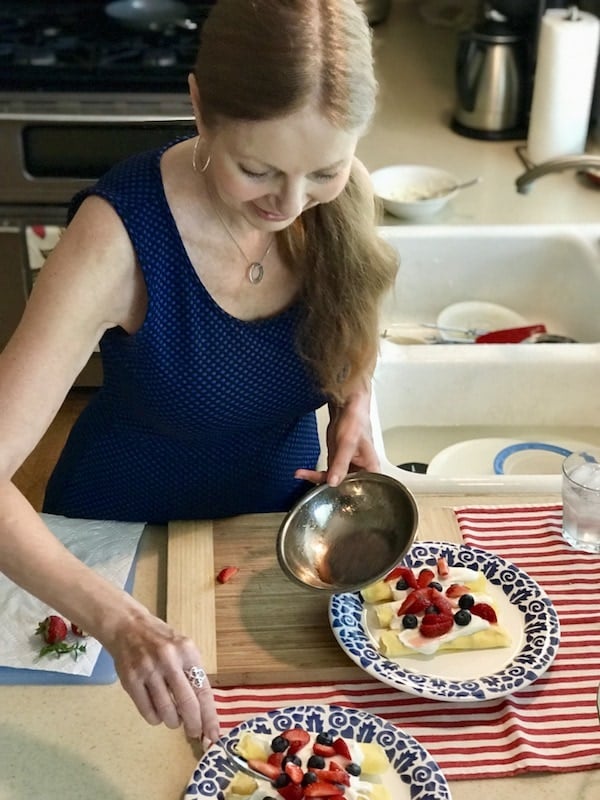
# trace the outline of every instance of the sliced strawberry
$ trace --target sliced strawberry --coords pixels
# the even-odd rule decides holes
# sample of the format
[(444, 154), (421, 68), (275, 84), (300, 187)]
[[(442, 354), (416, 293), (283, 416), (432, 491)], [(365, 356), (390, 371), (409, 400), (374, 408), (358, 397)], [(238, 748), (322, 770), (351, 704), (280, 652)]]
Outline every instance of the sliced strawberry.
[(482, 602), (477, 602), (469, 609), (472, 615), (474, 614), (486, 620), (490, 623), (493, 624), (497, 623), (497, 616), (493, 607), (486, 603)]
[(304, 797), (322, 798), (329, 797), (343, 797), (343, 789), (340, 787), (333, 784), (322, 781), (317, 781), (304, 787)]
[(438, 576), (443, 579), (449, 577), (449, 568), (448, 563), (446, 557), (441, 556), (437, 560), (437, 566)]
[(220, 570), (217, 576), (217, 581), (222, 584), (226, 583), (234, 577), (239, 571), (239, 567), (235, 566), (227, 566)]
[(349, 749), (348, 745), (343, 738), (339, 737), (333, 741), (333, 745), (332, 745), (336, 753), (340, 756), (349, 760), (352, 760), (352, 756)]
[(424, 588), (428, 586), (431, 581), (435, 579), (435, 573), (429, 568), (423, 568), (419, 573), (417, 579), (417, 584), (418, 588)]
[(324, 781), (328, 783), (341, 784), (346, 786), (350, 786), (350, 775), (342, 768), (338, 769), (315, 769), (311, 770), (317, 777), (318, 781)]
[(397, 612), (398, 617), (408, 613), (417, 614), (421, 613), (431, 604), (428, 590), (424, 589), (417, 589), (411, 591), (406, 597)]
[(454, 610), (450, 602), (443, 594), (433, 587), (429, 587), (428, 592), (430, 603), (432, 605), (441, 613), (447, 615), (452, 615)]
[(404, 579), (408, 587), (413, 588), (417, 588), (417, 579), (412, 569), (405, 566), (399, 565), (391, 570), (385, 578), (386, 581), (398, 580), (400, 577)]
[(452, 628), (454, 624), (454, 620), (452, 616), (432, 613), (424, 616), (419, 629), (421, 634), (427, 638), (436, 638), (449, 632)]
[(305, 789), (301, 785), (290, 782), (287, 785), (277, 788), (278, 794), (286, 800), (302, 800), (305, 796)]
[(81, 638), (86, 637), (87, 637), (87, 634), (79, 626), (72, 622), (71, 625), (71, 630), (74, 635)]
[(336, 755), (336, 751), (332, 745), (327, 745), (315, 742), (313, 746), (313, 752), (315, 755), (319, 755), (325, 758), (329, 758)]
[(259, 759), (248, 759), (247, 763), (250, 768), (264, 775), (272, 781), (276, 779), (281, 773), (280, 767)]
[(341, 772), (345, 772), (345, 770), (343, 766), (333, 759), (329, 761), (329, 763), (328, 770), (332, 771)]
[(458, 598), (464, 594), (468, 594), (471, 590), (466, 585), (454, 583), (447, 588), (445, 593), (447, 597), (452, 598)]
[(277, 767), (281, 770), (281, 765), (283, 760), (286, 755), (286, 752), (274, 752), (269, 755), (267, 762), (273, 765)]
[(285, 766), (284, 770), (290, 779), (294, 784), (300, 784), (304, 776), (304, 772), (302, 768), (298, 765), (290, 761), (288, 761)]
[(310, 736), (303, 728), (293, 728), (282, 732), (281, 734), (289, 743), (289, 748), (288, 753), (293, 754), (297, 752), (310, 741)]

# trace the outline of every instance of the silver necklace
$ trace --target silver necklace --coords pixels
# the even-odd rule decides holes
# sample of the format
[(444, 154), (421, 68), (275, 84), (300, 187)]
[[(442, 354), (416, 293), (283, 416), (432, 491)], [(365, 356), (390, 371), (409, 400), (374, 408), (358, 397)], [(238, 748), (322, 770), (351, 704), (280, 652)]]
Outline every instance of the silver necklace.
[(272, 238), (262, 256), (259, 260), (250, 261), (249, 259), (231, 232), (220, 213), (216, 204), (211, 198), (212, 204), (216, 214), (225, 231), (240, 253), (247, 264), (246, 274), (249, 281), (252, 285), (256, 285), (262, 282), (264, 275), (264, 268), (263, 263), (268, 255), (275, 240), (275, 237)]

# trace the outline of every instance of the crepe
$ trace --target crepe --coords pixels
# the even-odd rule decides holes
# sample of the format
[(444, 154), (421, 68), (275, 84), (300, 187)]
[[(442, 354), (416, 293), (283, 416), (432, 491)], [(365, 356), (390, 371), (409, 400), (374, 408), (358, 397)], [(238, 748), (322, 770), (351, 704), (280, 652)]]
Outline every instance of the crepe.
[[(497, 648), (509, 646), (512, 640), (510, 635), (500, 624), (495, 624), (469, 635), (460, 636), (454, 639), (446, 640), (441, 636), (437, 652), (448, 651), (480, 650)], [(387, 630), (380, 636), (379, 645), (381, 654), (389, 658), (404, 656), (424, 655), (418, 651), (405, 646), (398, 637), (398, 632), (393, 630)]]

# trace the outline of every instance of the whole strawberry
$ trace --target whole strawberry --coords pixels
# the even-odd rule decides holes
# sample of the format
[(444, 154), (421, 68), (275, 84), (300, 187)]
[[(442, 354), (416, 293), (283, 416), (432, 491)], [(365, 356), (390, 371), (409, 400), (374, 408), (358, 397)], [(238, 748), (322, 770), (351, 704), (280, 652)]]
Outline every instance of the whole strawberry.
[(68, 630), (66, 622), (59, 615), (50, 615), (38, 624), (36, 631), (36, 635), (41, 635), (47, 644), (54, 644), (62, 641), (66, 638)]
[(57, 615), (50, 615), (39, 623), (35, 633), (43, 638), (45, 644), (40, 650), (38, 658), (53, 654), (57, 657), (63, 654), (69, 653), (76, 659), (79, 654), (86, 651), (86, 644), (70, 643), (65, 640), (68, 633), (68, 629), (67, 624), (63, 618)]

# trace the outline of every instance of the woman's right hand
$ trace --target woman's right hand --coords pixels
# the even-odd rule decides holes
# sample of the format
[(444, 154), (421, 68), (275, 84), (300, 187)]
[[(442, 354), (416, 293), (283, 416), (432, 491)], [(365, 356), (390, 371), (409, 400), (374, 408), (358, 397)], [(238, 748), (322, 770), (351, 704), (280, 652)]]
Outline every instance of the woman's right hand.
[(182, 723), (187, 737), (216, 741), (220, 735), (216, 706), (209, 681), (206, 677), (201, 688), (194, 688), (185, 673), (190, 667), (202, 667), (202, 658), (196, 646), (192, 640), (175, 632), (167, 623), (152, 615), (144, 609), (128, 620), (125, 627), (121, 625), (112, 642), (107, 646), (114, 659), (116, 668), (123, 687), (129, 694), (143, 718), (152, 725), (163, 723), (170, 728), (178, 728)]

